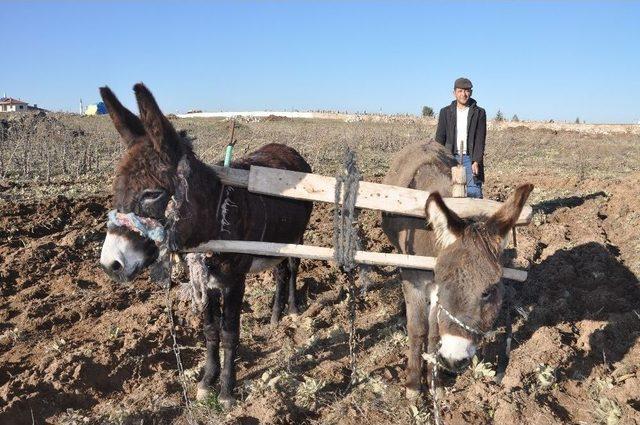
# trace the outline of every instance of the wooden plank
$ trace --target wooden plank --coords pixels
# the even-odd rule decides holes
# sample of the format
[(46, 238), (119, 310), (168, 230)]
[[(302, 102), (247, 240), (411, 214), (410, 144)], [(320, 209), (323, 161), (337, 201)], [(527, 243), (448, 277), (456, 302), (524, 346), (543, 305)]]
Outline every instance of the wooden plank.
[[(333, 261), (334, 249), (314, 246), (266, 242), (246, 241), (214, 240), (202, 244), (194, 248), (183, 250), (187, 252), (229, 252), (278, 257), (293, 257), (316, 260)], [(357, 251), (355, 255), (355, 261), (360, 264), (387, 266), (395, 266), (407, 268), (426, 270), (433, 270), (436, 263), (436, 258), (430, 257), (400, 254), (370, 252), (366, 251)], [(515, 269), (503, 268), (503, 277), (522, 282), (526, 280), (528, 272)]]
[[(334, 203), (336, 179), (332, 177), (257, 166), (252, 166), (249, 175), (248, 190), (254, 193), (304, 200), (328, 202)], [(418, 217), (425, 217), (424, 207), (429, 194), (425, 191), (362, 181), (359, 186), (355, 207), (385, 211), (397, 214)], [(467, 198), (444, 198), (445, 204), (463, 218), (483, 213), (489, 215), (499, 209), (502, 203), (490, 200)], [(523, 209), (516, 225), (526, 225), (531, 221), (532, 213), (531, 207), (526, 205)]]
[(231, 186), (238, 187), (248, 187), (250, 170), (248, 170), (231, 168), (217, 165), (209, 165), (210, 168), (214, 170), (216, 174), (224, 184)]
[[(252, 192), (268, 195), (323, 202), (334, 203), (335, 178), (313, 174), (256, 166), (252, 166), (250, 170), (236, 169), (214, 165), (210, 166), (217, 174), (223, 183), (231, 186), (246, 187)], [(366, 208), (404, 215), (425, 218), (424, 207), (429, 193), (425, 191), (361, 181), (359, 186), (359, 190), (356, 204), (357, 208)], [(463, 218), (480, 213), (490, 214), (496, 211), (503, 203), (484, 199), (462, 198), (444, 198), (445, 204)], [(525, 204), (516, 225), (526, 225), (530, 223), (532, 215), (532, 208)]]

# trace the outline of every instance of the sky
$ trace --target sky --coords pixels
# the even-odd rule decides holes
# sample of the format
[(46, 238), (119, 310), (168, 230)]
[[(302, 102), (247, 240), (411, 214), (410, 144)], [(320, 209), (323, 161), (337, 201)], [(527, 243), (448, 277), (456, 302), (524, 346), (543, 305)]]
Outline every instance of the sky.
[(224, 2), (174, 1), (47, 1), (0, 1), (3, 40), (0, 46), (0, 92), (52, 110), (78, 111), (80, 98), (86, 104), (99, 101), (98, 86), (109, 85), (127, 106), (136, 111), (131, 86), (141, 80), (152, 90), (165, 114), (197, 109), (208, 111), (279, 110), (329, 110), (419, 114), (424, 104), (437, 111), (452, 100), (453, 80), (464, 75), (474, 83), (473, 96), (492, 118), (499, 109), (509, 119), (516, 113), (520, 119), (574, 121), (577, 117), (591, 123), (637, 123), (640, 119), (640, 2), (517, 1), (474, 2), (350, 1), (246, 1)]

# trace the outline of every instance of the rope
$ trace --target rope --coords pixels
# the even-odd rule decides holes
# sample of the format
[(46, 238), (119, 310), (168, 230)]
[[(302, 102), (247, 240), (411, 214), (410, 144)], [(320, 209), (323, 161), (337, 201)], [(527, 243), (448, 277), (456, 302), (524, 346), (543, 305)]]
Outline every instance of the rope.
[(151, 218), (139, 216), (133, 213), (121, 213), (116, 210), (110, 210), (108, 214), (107, 228), (111, 229), (115, 227), (124, 227), (130, 230), (156, 242), (160, 242), (164, 240), (165, 236), (165, 230), (163, 224), (158, 220)]
[(355, 260), (355, 254), (360, 245), (357, 230), (357, 222), (358, 212), (355, 208), (359, 182), (362, 177), (356, 165), (355, 154), (352, 150), (347, 149), (345, 154), (344, 167), (344, 174), (336, 177), (334, 216), (334, 259), (347, 279), (349, 300), (349, 349), (351, 376), (349, 385), (353, 385), (357, 382), (356, 345), (356, 297), (357, 297), (354, 271), (357, 267)]
[(355, 154), (351, 149), (346, 150), (344, 164), (344, 174), (336, 177), (334, 219), (334, 259), (345, 272), (350, 272), (357, 267), (355, 260), (355, 253), (358, 247), (358, 237), (356, 228), (358, 212), (355, 208), (356, 199), (360, 180), (362, 176), (357, 167), (355, 159)]

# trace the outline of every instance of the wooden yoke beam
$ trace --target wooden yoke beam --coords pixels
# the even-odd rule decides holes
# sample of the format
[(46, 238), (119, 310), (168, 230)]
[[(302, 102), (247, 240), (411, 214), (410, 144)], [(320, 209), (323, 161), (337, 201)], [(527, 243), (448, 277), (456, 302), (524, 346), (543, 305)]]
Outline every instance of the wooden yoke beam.
[[(318, 260), (333, 261), (334, 257), (334, 249), (316, 246), (250, 241), (213, 240), (202, 244), (194, 248), (183, 251), (200, 253), (215, 252), (226, 252), (279, 257), (293, 257)], [(425, 270), (434, 270), (437, 258), (422, 256), (362, 251), (355, 251), (355, 261), (360, 264), (384, 266), (394, 266)], [(522, 270), (503, 268), (503, 277), (521, 282), (527, 280), (527, 272)]]
[[(306, 200), (334, 203), (336, 179), (332, 177), (257, 166), (252, 166), (250, 170), (232, 169), (219, 166), (212, 166), (222, 181), (230, 186), (247, 187), (250, 192), (259, 194)], [(425, 214), (424, 207), (430, 192), (363, 181), (359, 183), (358, 195), (356, 199), (356, 208), (371, 209), (402, 215), (424, 218)], [(465, 217), (481, 214), (490, 215), (499, 209), (502, 203), (495, 201), (483, 199), (463, 198), (444, 198), (446, 205), (460, 216)], [(516, 225), (526, 225), (530, 223), (532, 216), (532, 208), (526, 204), (520, 215)]]

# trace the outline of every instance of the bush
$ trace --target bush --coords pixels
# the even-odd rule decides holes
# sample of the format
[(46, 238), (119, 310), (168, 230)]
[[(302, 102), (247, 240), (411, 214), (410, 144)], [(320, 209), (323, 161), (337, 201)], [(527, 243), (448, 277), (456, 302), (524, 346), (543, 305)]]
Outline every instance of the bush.
[(575, 124), (580, 124), (580, 120), (578, 116), (575, 121)]
[(514, 114), (511, 120), (513, 122), (518, 122), (520, 121), (518, 116)]
[(499, 110), (498, 110), (495, 117), (495, 121), (501, 122), (504, 121), (504, 117), (503, 113)]
[(425, 117), (432, 117), (434, 116), (434, 112), (432, 108), (428, 106), (423, 106), (422, 109), (422, 116)]

